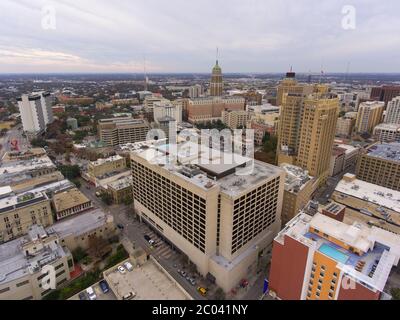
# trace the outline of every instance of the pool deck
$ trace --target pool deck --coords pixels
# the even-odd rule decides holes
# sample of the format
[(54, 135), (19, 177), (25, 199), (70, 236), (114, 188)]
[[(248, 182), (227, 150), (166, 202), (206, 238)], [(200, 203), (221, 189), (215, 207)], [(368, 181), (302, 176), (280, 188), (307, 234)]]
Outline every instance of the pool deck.
[[(372, 269), (373, 265), (377, 265), (376, 260), (379, 261), (384, 251), (388, 249), (388, 248), (376, 242), (374, 249), (368, 252), (361, 256), (354, 253), (341, 247), (330, 241), (325, 239), (314, 233), (309, 232), (304, 235), (307, 238), (317, 242), (318, 251), (334, 260), (347, 266), (355, 268), (360, 261), (364, 261), (365, 265), (361, 272), (366, 275), (368, 275)], [(320, 251), (321, 247), (324, 248), (324, 246), (329, 246), (343, 254), (349, 257), (346, 261), (340, 259), (335, 259), (334, 255), (329, 255), (321, 250)]]

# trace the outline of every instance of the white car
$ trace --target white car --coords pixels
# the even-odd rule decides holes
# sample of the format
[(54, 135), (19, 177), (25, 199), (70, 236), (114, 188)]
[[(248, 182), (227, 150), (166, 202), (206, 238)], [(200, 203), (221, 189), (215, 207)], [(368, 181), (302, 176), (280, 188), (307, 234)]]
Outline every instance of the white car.
[(125, 274), (126, 273), (126, 269), (122, 266), (120, 266), (119, 265), (118, 270), (121, 274)]
[(151, 246), (156, 242), (154, 240), (149, 240), (149, 245)]
[(133, 271), (133, 265), (129, 262), (125, 262), (124, 265), (125, 268), (129, 271)]
[(89, 298), (89, 300), (96, 300), (97, 298), (97, 297), (92, 287), (90, 287), (86, 289), (86, 292)]

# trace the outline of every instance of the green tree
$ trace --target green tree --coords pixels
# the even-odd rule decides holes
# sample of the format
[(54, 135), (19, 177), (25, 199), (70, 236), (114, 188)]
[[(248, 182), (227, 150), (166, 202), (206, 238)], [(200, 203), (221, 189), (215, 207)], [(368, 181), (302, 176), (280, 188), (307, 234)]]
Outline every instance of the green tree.
[(400, 300), (400, 288), (392, 288), (391, 290), (392, 300)]
[(224, 291), (220, 288), (219, 287), (216, 291), (214, 296), (215, 300), (225, 300), (226, 296), (225, 298), (225, 294)]
[(39, 138), (35, 138), (31, 140), (31, 144), (33, 147), (37, 147), (42, 148), (46, 146), (47, 146), (47, 142), (43, 139)]
[(105, 204), (110, 205), (112, 204), (113, 200), (111, 195), (107, 193), (102, 192), (104, 193), (101, 194), (101, 199)]
[(72, 180), (73, 180), (79, 177), (80, 175), (80, 169), (78, 165), (62, 165), (58, 167), (58, 169), (67, 179)]
[(87, 256), (87, 254), (81, 247), (77, 247), (72, 253), (73, 258), (75, 262), (79, 262), (80, 261)]

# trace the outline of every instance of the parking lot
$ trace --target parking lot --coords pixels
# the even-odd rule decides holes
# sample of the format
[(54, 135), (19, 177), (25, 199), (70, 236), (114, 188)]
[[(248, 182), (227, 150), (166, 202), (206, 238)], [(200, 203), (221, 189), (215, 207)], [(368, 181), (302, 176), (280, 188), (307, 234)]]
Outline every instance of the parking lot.
[[(99, 282), (93, 285), (92, 286), (92, 287), (96, 295), (96, 300), (116, 300), (116, 297), (112, 291), (113, 290), (109, 290), (107, 293), (103, 293), (103, 292), (100, 287)], [(69, 300), (80, 300), (79, 296), (82, 292), (86, 297), (88, 301), (89, 299), (85, 288), (85, 290), (84, 290), (70, 298)]]
[(185, 300), (190, 299), (190, 295), (182, 288), (170, 277), (166, 273), (166, 271), (161, 269), (154, 261), (150, 259), (140, 266), (136, 266), (130, 271), (126, 269), (123, 271), (118, 270), (117, 266), (105, 272), (104, 276), (118, 300), (124, 299), (124, 297), (135, 300), (155, 300), (159, 299), (164, 300)]

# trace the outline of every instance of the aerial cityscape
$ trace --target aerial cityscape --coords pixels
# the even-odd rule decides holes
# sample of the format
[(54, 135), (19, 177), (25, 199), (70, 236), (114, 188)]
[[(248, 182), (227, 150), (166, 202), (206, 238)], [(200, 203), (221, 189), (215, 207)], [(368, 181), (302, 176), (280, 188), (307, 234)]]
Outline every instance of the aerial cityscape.
[[(224, 17), (196, 5), (173, 0), (168, 8), (160, 0), (134, 4), (143, 12), (126, 21), (135, 6), (124, 1), (88, 3), (73, 1), (18, 1), (5, 1), (0, 6), (4, 23), (0, 48), (0, 300), (169, 300), (190, 301), (227, 301), (241, 304), (228, 312), (247, 313), (244, 301), (311, 300), (400, 300), (400, 39), (397, 1), (367, 1), (377, 6), (367, 12), (341, 1), (317, 5), (311, 16), (322, 14), (307, 26), (316, 42), (297, 43), (296, 36), (305, 37), (302, 30), (288, 30), (301, 22), (302, 7), (295, 3), (289, 12), (277, 1), (248, 1), (226, 10)], [(222, 18), (201, 31), (201, 14)], [(161, 304), (152, 314), (180, 312), (182, 316), (192, 310), (162, 309)], [(376, 48), (366, 35), (386, 34)], [(331, 44), (321, 40), (322, 30), (314, 31), (324, 19), (327, 25), (322, 27)], [(391, 26), (376, 25), (376, 30), (369, 29), (379, 15)], [(258, 14), (271, 18), (271, 29), (263, 35), (260, 30), (269, 26)], [(122, 49), (120, 41), (129, 43), (127, 27), (132, 27), (132, 42)], [(219, 36), (206, 37), (212, 27), (221, 28)], [(292, 19), (287, 26), (276, 16), (286, 14)], [(20, 20), (10, 21), (17, 9), (22, 13)], [(215, 8), (220, 9), (229, 2), (216, 1)], [(184, 18), (180, 10), (194, 10)], [(308, 51), (303, 50), (305, 45), (314, 46)], [(118, 34), (117, 21), (123, 30)], [(245, 18), (238, 18), (241, 9)]]

